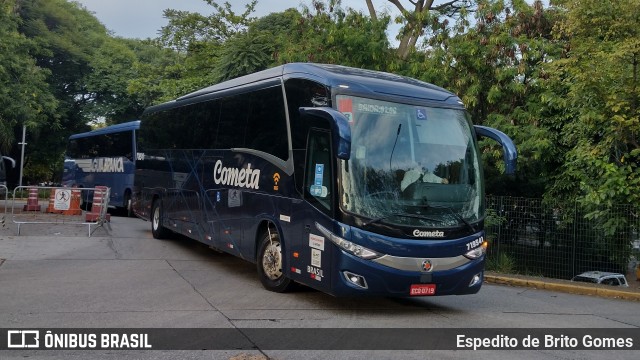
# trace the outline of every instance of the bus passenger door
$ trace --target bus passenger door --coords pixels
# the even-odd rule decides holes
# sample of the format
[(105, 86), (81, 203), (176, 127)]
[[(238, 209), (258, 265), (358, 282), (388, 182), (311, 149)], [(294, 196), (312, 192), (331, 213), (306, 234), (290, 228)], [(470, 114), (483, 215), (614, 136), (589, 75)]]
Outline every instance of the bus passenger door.
[(331, 141), (331, 131), (313, 128), (308, 132), (307, 155), (305, 162), (304, 187), (304, 197), (303, 226), (302, 242), (293, 250), (298, 253), (298, 257), (292, 260), (293, 268), (300, 270), (291, 276), (295, 279), (299, 278), (308, 285), (328, 292), (331, 287), (331, 251), (330, 241), (319, 230), (317, 224), (328, 229), (333, 229), (333, 218), (335, 202), (334, 198), (335, 190), (335, 181)]

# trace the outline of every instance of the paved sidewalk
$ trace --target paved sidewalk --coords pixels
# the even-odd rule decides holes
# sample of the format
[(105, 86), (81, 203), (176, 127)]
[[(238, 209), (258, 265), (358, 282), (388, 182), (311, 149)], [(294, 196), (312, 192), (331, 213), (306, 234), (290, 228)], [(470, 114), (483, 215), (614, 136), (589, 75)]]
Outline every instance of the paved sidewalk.
[(625, 288), (605, 285), (582, 283), (577, 283), (567, 280), (509, 274), (504, 274), (492, 272), (485, 272), (485, 281), (489, 283), (515, 286), (528, 287), (575, 294), (598, 296), (612, 298), (617, 298), (627, 300), (640, 301), (640, 281), (636, 281), (635, 277), (631, 278), (627, 276), (629, 287)]

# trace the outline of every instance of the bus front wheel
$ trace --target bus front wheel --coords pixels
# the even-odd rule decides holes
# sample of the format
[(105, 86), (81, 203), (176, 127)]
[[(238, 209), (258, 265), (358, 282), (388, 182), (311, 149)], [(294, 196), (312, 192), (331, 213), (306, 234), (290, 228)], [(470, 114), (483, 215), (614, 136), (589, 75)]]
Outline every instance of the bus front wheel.
[(153, 237), (157, 239), (165, 239), (168, 235), (168, 230), (162, 226), (162, 216), (163, 214), (162, 203), (160, 200), (156, 200), (153, 202), (152, 209), (151, 217), (152, 233)]
[(291, 289), (293, 285), (292, 281), (284, 275), (283, 269), (282, 252), (282, 244), (277, 233), (271, 232), (266, 232), (261, 238), (257, 261), (257, 268), (261, 282), (266, 289), (275, 292), (285, 292)]

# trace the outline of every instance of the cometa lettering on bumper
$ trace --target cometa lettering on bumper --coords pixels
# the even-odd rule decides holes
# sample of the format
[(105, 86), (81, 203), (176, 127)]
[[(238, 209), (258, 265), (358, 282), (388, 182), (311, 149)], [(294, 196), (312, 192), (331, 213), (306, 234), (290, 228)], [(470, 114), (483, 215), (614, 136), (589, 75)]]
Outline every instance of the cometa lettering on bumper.
[(222, 161), (218, 160), (214, 167), (214, 182), (218, 184), (238, 187), (252, 189), (259, 189), (259, 185), (260, 169), (251, 169), (251, 164), (249, 163), (246, 168), (239, 168), (223, 167)]
[(413, 236), (418, 237), (435, 237), (440, 238), (444, 237), (444, 233), (445, 232), (436, 230), (437, 231), (422, 231), (418, 229), (413, 230)]

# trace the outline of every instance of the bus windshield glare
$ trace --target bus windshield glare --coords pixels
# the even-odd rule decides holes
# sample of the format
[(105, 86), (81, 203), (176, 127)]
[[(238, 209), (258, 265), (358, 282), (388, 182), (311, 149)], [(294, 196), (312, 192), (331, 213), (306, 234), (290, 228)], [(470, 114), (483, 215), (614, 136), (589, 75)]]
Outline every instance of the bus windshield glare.
[(364, 225), (376, 222), (394, 225), (439, 228), (450, 228), (464, 226), (480, 221), (484, 216), (480, 162), (471, 123), (465, 110), (411, 105), (341, 95), (336, 98), (340, 109), (350, 121), (352, 141), (350, 160), (340, 160), (341, 187), (340, 204), (345, 211), (369, 219), (364, 221)]

